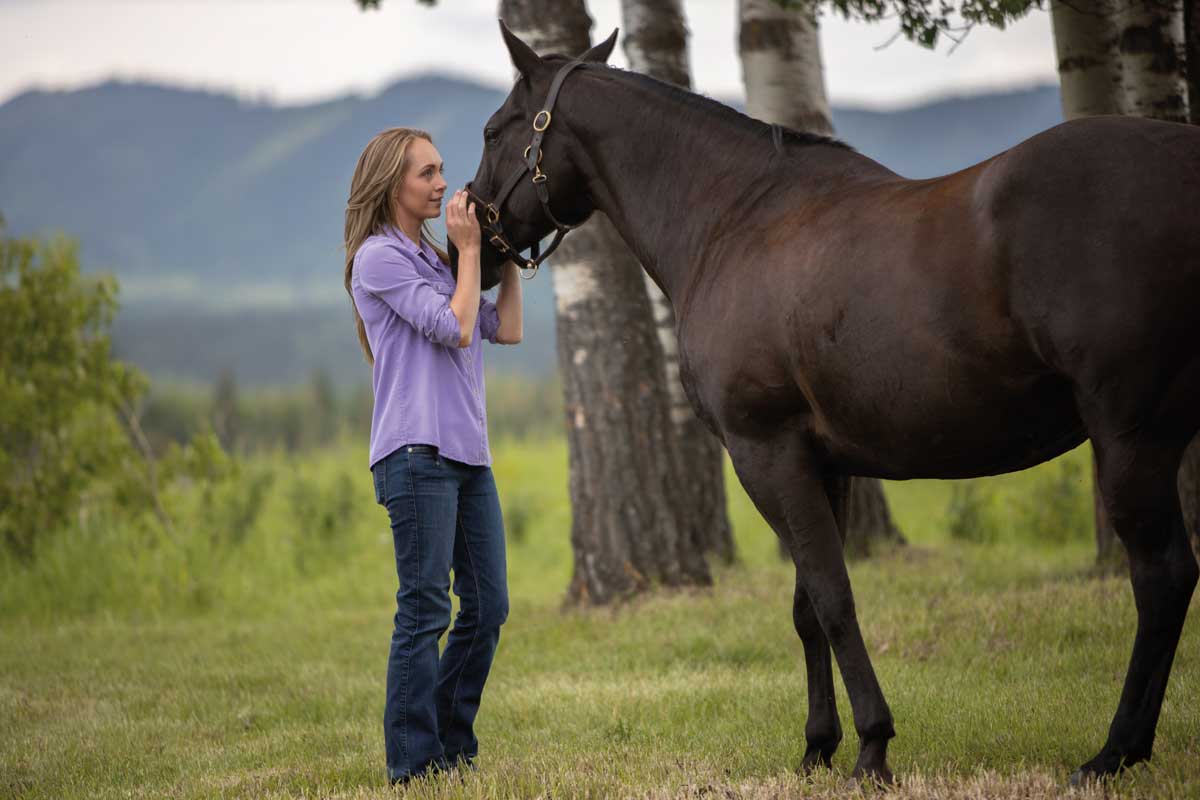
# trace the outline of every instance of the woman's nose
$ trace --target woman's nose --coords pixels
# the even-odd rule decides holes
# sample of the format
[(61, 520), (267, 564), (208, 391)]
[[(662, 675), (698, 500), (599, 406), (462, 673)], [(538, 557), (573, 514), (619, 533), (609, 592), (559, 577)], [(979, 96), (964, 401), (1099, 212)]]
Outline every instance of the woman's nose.
[(447, 186), (447, 183), (444, 178), (439, 175), (437, 179), (436, 185), (438, 189), (444, 191)]

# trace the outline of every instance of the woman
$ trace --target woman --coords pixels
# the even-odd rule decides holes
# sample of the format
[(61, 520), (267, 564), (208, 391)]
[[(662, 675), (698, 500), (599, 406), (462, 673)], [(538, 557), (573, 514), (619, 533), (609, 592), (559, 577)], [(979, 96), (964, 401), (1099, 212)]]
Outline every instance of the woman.
[[(345, 217), (345, 285), (352, 298), (361, 346), (373, 368), (374, 405), (369, 458), (378, 502), (387, 508), (392, 528), (399, 587), (388, 665), (384, 721), (386, 763), (391, 783), (405, 782), (426, 772), (470, 765), (479, 748), (472, 727), (508, 608), (503, 523), (488, 448), (481, 340), (516, 345), (522, 333), (522, 296), (516, 266), (505, 263), (496, 303), (480, 297), (480, 232), (474, 209), (463, 191), (455, 192), (446, 207), (446, 231), (458, 250), (456, 282), (444, 252), (431, 244), (425, 222), (439, 216), (446, 187), (441, 159), (427, 132), (397, 127), (378, 134), (362, 152), (354, 174)], [(438, 641), (450, 624), (450, 568), (461, 607), (439, 660)]]

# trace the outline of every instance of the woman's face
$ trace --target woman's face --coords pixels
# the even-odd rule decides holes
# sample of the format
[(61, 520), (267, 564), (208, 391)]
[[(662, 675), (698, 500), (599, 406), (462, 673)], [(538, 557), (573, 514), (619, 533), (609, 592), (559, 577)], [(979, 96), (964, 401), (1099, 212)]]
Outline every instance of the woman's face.
[(447, 185), (443, 176), (444, 166), (439, 153), (432, 143), (422, 138), (417, 138), (408, 145), (407, 158), (408, 163), (396, 199), (402, 212), (419, 220), (434, 219), (441, 215), (441, 204)]

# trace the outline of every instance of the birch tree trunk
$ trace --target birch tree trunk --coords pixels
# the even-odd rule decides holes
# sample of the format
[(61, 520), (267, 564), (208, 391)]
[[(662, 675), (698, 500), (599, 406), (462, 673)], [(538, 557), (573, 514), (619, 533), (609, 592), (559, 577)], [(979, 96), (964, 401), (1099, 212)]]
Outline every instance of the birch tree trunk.
[[(690, 497), (674, 481), (681, 467), (673, 444), (668, 395), (664, 386), (665, 367), (639, 265), (605, 216), (601, 214), (565, 238), (550, 268), (556, 303), (557, 354), (563, 382), (568, 444), (574, 571), (567, 599), (575, 603), (605, 604), (658, 584), (674, 586), (711, 584), (711, 578), (702, 548), (680, 521)], [(510, 28), (537, 52), (577, 55), (589, 48), (591, 21), (582, 0), (502, 0), (499, 12)]]
[(1064, 119), (1069, 120), (1087, 116), (1124, 113), (1124, 90), (1122, 84), (1122, 65), (1117, 46), (1118, 36), (1114, 18), (1115, 0), (1052, 0), (1050, 11), (1061, 86), (1061, 100)]
[(740, 23), (738, 41), (745, 88), (747, 113), (757, 119), (820, 135), (831, 135), (833, 130), (829, 105), (826, 96), (815, 6), (782, 8), (776, 0), (739, 0)]
[(1187, 74), (1189, 109), (1189, 116), (1192, 124), (1200, 125), (1200, 0), (1184, 0), (1185, 54), (1185, 70)]
[[(691, 498), (683, 524), (692, 530), (692, 538), (702, 543), (703, 549), (727, 563), (734, 562), (736, 554), (732, 530), (727, 514), (723, 472), (724, 456), (720, 443), (701, 423), (690, 406), (680, 381), (676, 318), (670, 302), (649, 276), (643, 273), (645, 289), (650, 301), (664, 358), (666, 388), (670, 399), (670, 414), (683, 471), (678, 476), (679, 486), (690, 491)], [(660, 80), (690, 89), (691, 83), (687, 49), (687, 30), (681, 0), (622, 0), (622, 23), (624, 31), (624, 49), (630, 68)]]
[[(1125, 95), (1116, 21), (1118, 0), (1051, 0), (1051, 18), (1060, 79), (1061, 101), (1064, 119), (1071, 120), (1093, 115), (1122, 114), (1125, 110)], [(1121, 566), (1124, 554), (1109, 524), (1097, 486), (1095, 457), (1092, 463), (1093, 489), (1093, 505), (1097, 551), (1097, 565), (1106, 570)]]
[[(820, 135), (831, 135), (833, 131), (829, 104), (826, 97), (815, 5), (783, 8), (776, 0), (739, 0), (739, 53), (742, 65), (748, 114), (761, 120)], [(854, 478), (850, 480), (846, 529), (844, 533), (848, 555), (860, 556), (868, 554), (874, 543), (883, 541), (904, 542), (902, 535), (892, 520), (880, 482), (876, 479)], [(789, 557), (780, 541), (781, 556)]]
[(1176, 122), (1188, 122), (1187, 82), (1184, 67), (1185, 49), (1183, 0), (1125, 0), (1116, 21), (1122, 73), (1126, 113), (1139, 116)]

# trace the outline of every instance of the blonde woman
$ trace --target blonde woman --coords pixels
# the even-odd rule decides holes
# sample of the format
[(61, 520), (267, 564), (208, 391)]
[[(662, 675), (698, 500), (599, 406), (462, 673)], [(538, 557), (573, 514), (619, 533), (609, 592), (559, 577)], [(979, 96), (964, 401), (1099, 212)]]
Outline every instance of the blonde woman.
[[(446, 189), (441, 158), (427, 132), (395, 127), (369, 141), (354, 172), (345, 218), (345, 286), (353, 301), (360, 343), (373, 369), (374, 407), (370, 443), (370, 463), (377, 501), (387, 509), (391, 523), (399, 588), (387, 668), (384, 731), (387, 772), (393, 785), (433, 771), (470, 766), (479, 749), (473, 726), (508, 607), (503, 526), (488, 444), (481, 340), (516, 345), (522, 335), (522, 297), (516, 266), (505, 263), (495, 304), (480, 295), (480, 227), (464, 191), (455, 191), (446, 204), (446, 229), (458, 252), (456, 281), (444, 252), (431, 243), (425, 222), (439, 216)], [(438, 641), (451, 622), (450, 569), (461, 607), (439, 659)]]

